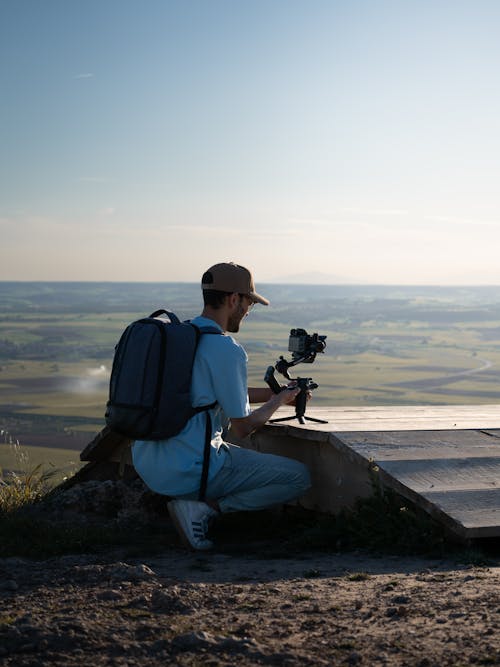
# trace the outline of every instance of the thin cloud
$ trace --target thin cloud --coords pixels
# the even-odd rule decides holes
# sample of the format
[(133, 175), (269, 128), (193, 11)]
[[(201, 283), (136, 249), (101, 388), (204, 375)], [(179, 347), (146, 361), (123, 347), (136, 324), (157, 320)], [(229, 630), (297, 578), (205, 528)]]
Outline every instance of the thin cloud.
[(248, 235), (248, 231), (242, 228), (233, 227), (227, 226), (197, 225), (184, 224), (184, 225), (175, 224), (166, 226), (159, 229), (166, 232), (189, 232), (189, 234), (212, 235), (222, 235), (239, 236), (243, 237)]
[(77, 80), (82, 79), (87, 79), (95, 77), (93, 73), (80, 73), (74, 76), (76, 77), (73, 77)]
[(485, 220), (469, 219), (451, 216), (431, 215), (426, 215), (424, 218), (426, 221), (451, 224), (458, 225), (465, 225), (467, 226), (472, 225), (495, 226), (499, 226), (500, 220)]
[(341, 211), (348, 213), (352, 213), (373, 216), (406, 216), (410, 213), (404, 209), (366, 209), (360, 208), (344, 207)]
[(329, 218), (307, 217), (292, 217), (287, 220), (288, 224), (299, 226), (306, 230), (309, 230), (313, 227), (326, 230), (326, 231), (331, 230), (334, 225), (339, 227), (344, 226), (360, 225), (369, 226), (369, 223), (365, 220), (358, 219), (336, 218), (333, 217)]

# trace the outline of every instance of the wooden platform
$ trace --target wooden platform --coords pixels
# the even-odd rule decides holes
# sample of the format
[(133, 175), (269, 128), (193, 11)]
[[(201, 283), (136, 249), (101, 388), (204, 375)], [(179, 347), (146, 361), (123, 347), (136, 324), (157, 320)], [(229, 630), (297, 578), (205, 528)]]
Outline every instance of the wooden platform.
[[(368, 496), (372, 491), (368, 469), (374, 463), (378, 468), (381, 482), (415, 503), (446, 525), (463, 539), (500, 536), (500, 405), (461, 406), (402, 406), (359, 408), (346, 407), (308, 408), (305, 416), (326, 419), (328, 424), (320, 424), (310, 421), (302, 424), (295, 418), (290, 421), (270, 424), (252, 437), (252, 448), (287, 455), (303, 461), (309, 466), (313, 479), (313, 488), (302, 503), (307, 507), (334, 512), (353, 503), (355, 498)], [(294, 415), (291, 409), (282, 409), (277, 416)]]

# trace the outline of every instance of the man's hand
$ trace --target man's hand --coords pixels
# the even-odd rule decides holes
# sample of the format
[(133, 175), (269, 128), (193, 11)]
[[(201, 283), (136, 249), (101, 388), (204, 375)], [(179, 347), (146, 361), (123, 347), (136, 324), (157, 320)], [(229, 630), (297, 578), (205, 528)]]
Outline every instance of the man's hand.
[(289, 404), (294, 404), (296, 398), (300, 392), (300, 389), (294, 384), (290, 383), (289, 385), (282, 389), (282, 391), (278, 394), (276, 396), (282, 399), (280, 404), (278, 407), (282, 405)]
[[(283, 393), (291, 389), (297, 388), (297, 380), (293, 379), (286, 385), (281, 385), (281, 393)], [(309, 388), (306, 391), (306, 402), (310, 400), (312, 396), (312, 392)], [(296, 405), (296, 398), (298, 394), (297, 394), (291, 405)]]

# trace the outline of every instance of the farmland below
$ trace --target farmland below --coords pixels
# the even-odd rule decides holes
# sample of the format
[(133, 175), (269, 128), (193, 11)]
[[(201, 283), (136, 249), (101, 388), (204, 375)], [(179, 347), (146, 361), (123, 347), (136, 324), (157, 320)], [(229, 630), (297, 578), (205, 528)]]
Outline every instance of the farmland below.
[[(249, 384), (262, 386), (265, 369), (283, 355), (289, 359), (288, 340), (290, 329), (298, 327), (327, 336), (327, 350), (314, 363), (297, 365), (292, 376), (310, 376), (319, 386), (313, 397), (314, 405), (388, 405), (496, 403), (500, 398), (500, 295), (497, 287), (432, 287), (259, 285), (259, 290), (271, 300), (270, 308), (256, 306), (236, 337), (249, 353)], [(200, 313), (201, 299), (198, 285), (175, 283), (0, 283), (0, 288), (0, 467), (16, 468), (16, 441), (20, 441), (33, 463), (43, 460), (59, 467), (78, 466), (78, 453), (102, 426), (114, 346), (126, 324), (164, 306), (186, 319)]]

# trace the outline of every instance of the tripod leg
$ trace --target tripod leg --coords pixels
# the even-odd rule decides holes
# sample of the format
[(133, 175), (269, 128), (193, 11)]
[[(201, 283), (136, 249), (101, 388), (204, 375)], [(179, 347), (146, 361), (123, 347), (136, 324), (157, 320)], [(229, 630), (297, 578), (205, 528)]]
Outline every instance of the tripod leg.
[(273, 419), (269, 420), (269, 423), (274, 423), (288, 421), (292, 420), (296, 418), (296, 416), (288, 416), (290, 417), (285, 417)]
[(324, 424), (328, 424), (328, 421), (310, 417), (304, 416), (300, 416), (294, 415), (296, 416), (291, 416), (280, 418), (273, 419), (269, 420), (269, 423), (276, 423), (290, 421), (296, 419), (298, 420), (300, 424), (304, 424), (308, 421), (311, 421)]

